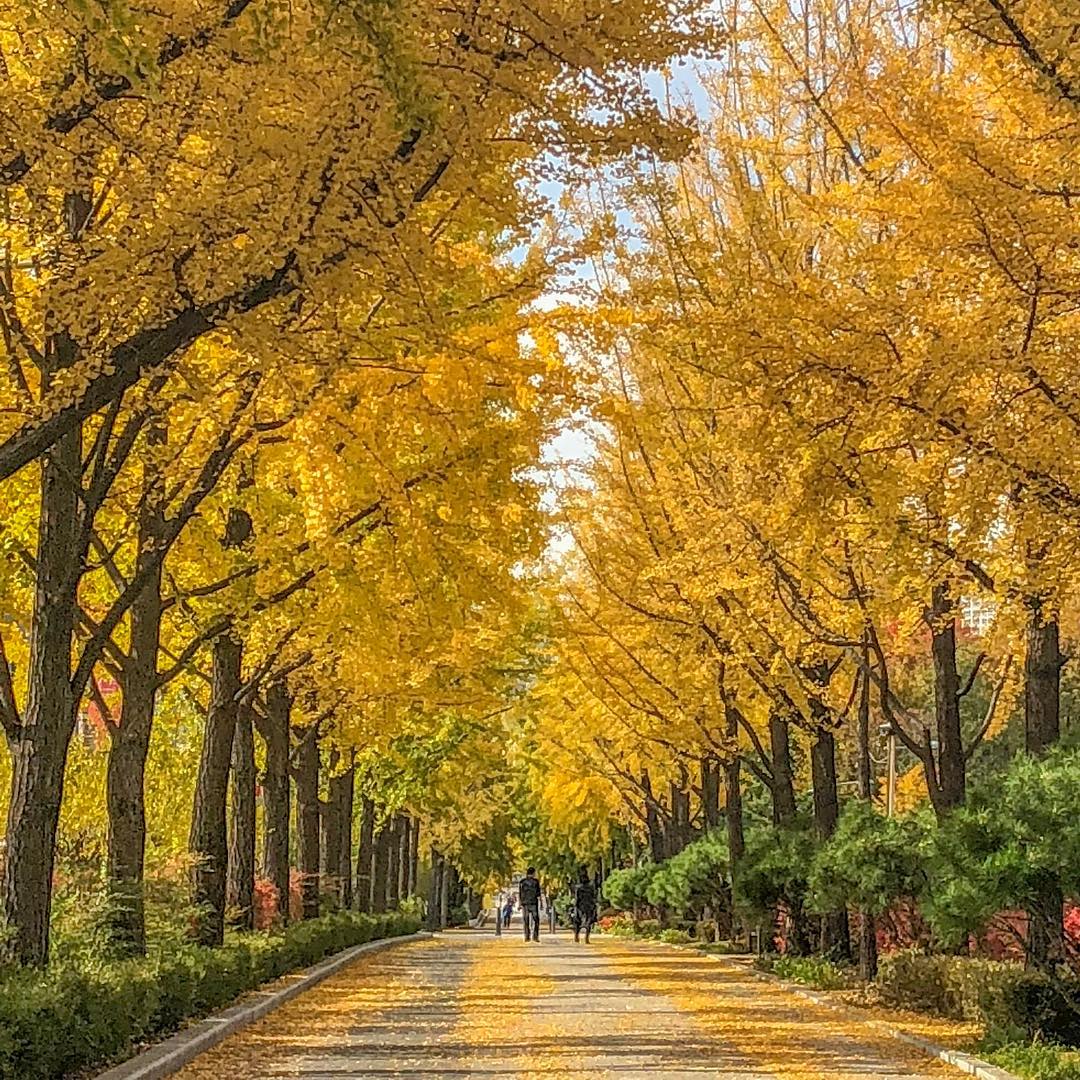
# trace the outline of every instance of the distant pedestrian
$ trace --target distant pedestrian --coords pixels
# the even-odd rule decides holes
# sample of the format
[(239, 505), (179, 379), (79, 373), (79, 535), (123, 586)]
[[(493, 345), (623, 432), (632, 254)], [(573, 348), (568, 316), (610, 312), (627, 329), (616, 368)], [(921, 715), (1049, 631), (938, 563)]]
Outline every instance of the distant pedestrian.
[(575, 943), (579, 941), (582, 930), (584, 930), (585, 944), (589, 943), (592, 929), (597, 920), (597, 892), (589, 877), (587, 868), (581, 867), (579, 871), (579, 879), (573, 889), (573, 903), (574, 907), (573, 922)]
[(521, 880), (519, 887), (519, 902), (523, 915), (525, 940), (539, 941), (539, 932), (541, 887), (534, 867), (529, 867), (525, 878)]
[(507, 897), (505, 904), (503, 906), (501, 913), (504, 928), (509, 928), (511, 921), (514, 908), (514, 899), (512, 895)]

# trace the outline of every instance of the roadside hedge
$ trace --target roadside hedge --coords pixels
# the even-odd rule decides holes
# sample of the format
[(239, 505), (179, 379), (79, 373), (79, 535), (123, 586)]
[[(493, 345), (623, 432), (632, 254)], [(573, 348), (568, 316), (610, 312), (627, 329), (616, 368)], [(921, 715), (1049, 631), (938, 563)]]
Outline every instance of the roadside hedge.
[(243, 934), (217, 950), (188, 945), (149, 958), (112, 963), (85, 970), (64, 967), (62, 957), (46, 972), (20, 970), (0, 976), (0, 1077), (4, 1080), (55, 1080), (129, 1057), (140, 1044), (169, 1035), (185, 1022), (224, 1007), (245, 992), (344, 949), (371, 941), (409, 934), (419, 930), (419, 920), (408, 914), (370, 916), (345, 912), (297, 924), (278, 934)]
[(926, 955), (909, 950), (882, 958), (877, 984), (883, 1000), (890, 1004), (956, 1019), (977, 1021), (984, 1025), (990, 1037), (1003, 1041), (1035, 1040), (1070, 1046), (1080, 1045), (1080, 981), (1074, 976), (1060, 976), (1053, 980), (1038, 972), (1028, 971), (1017, 964), (958, 956)]

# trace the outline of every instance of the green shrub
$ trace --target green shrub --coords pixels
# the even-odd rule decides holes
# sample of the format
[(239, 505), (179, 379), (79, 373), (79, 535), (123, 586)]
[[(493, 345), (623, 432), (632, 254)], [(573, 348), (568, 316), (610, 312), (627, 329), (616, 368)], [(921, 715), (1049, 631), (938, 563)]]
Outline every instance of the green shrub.
[(660, 937), (663, 929), (659, 921), (655, 919), (645, 919), (637, 922), (635, 926), (635, 932), (637, 936), (647, 938), (655, 939)]
[(1080, 1055), (1063, 1051), (1056, 1047), (1044, 1045), (1010, 1044), (994, 1050), (986, 1055), (988, 1061), (993, 1064), (1028, 1080), (1080, 1080)]
[(655, 864), (646, 862), (634, 867), (612, 870), (605, 879), (602, 890), (604, 898), (615, 907), (622, 910), (629, 910), (639, 905), (647, 903), (647, 892), (651, 879), (657, 868)]
[(835, 833), (814, 853), (808, 881), (810, 909), (825, 913), (850, 907), (868, 911), (875, 915), (883, 914), (899, 898), (918, 896), (923, 890), (925, 877), (921, 868), (922, 853), (930, 827), (925, 814), (917, 813), (891, 818), (884, 816), (865, 800), (853, 800), (844, 807)]
[(676, 945), (683, 945), (690, 944), (692, 941), (690, 934), (683, 930), (675, 929), (665, 929), (659, 935), (659, 940), (667, 944)]
[(730, 907), (729, 864), (727, 841), (719, 831), (712, 831), (697, 839), (677, 854), (655, 867), (645, 891), (646, 900), (654, 907), (664, 906), (684, 915), (700, 914), (707, 906), (716, 909)]
[(100, 962), (82, 967), (83, 957), (59, 957), (55, 966), (45, 973), (19, 969), (0, 977), (0, 1079), (5, 1080), (54, 1080), (128, 1056), (138, 1043), (173, 1032), (186, 1020), (222, 1008), (243, 993), (296, 968), (308, 966), (340, 950), (378, 938), (412, 933), (420, 926), (415, 916), (398, 914), (374, 917), (343, 912), (295, 925), (278, 935), (237, 935), (216, 951), (188, 944), (143, 959)]
[(745, 945), (735, 942), (726, 940), (722, 940), (717, 942), (705, 941), (698, 942), (696, 946), (701, 952), (722, 955), (743, 955), (747, 951)]
[(1027, 1030), (1023, 1020), (1018, 1017), (1017, 999), (1013, 996), (1016, 987), (1032, 978), (1020, 965), (958, 956), (926, 955), (911, 951), (903, 951), (882, 958), (877, 982), (883, 1000), (890, 1004), (955, 1019), (980, 1022), (990, 1029), (1009, 1030), (1018, 1027)]
[(832, 962), (822, 957), (802, 957), (780, 956), (772, 962), (771, 969), (774, 974), (781, 978), (814, 988), (825, 990), (842, 989), (851, 985), (851, 978), (845, 971)]

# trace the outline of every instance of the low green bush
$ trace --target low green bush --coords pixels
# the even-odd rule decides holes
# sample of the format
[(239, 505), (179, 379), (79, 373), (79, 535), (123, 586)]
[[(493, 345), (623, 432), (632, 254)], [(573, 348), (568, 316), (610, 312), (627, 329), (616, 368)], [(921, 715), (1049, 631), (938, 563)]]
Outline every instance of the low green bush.
[(664, 929), (659, 935), (659, 940), (667, 944), (678, 945), (683, 945), (690, 944), (693, 940), (690, 934), (684, 930), (676, 929)]
[(831, 961), (822, 957), (802, 957), (780, 956), (771, 963), (771, 972), (781, 978), (821, 990), (843, 989), (851, 985), (851, 976)]
[(745, 954), (747, 950), (745, 945), (740, 943), (726, 940), (722, 940), (717, 942), (705, 941), (699, 941), (696, 946), (701, 952), (722, 955), (741, 955)]
[(1073, 976), (1050, 979), (1045, 975), (1024, 970), (1020, 965), (958, 956), (928, 955), (907, 951), (882, 958), (877, 984), (884, 1002), (956, 1019), (978, 1021), (997, 1042), (1046, 1042), (1080, 1047), (1080, 980)]
[(990, 1063), (1028, 1080), (1080, 1080), (1080, 1054), (1067, 1052), (1052, 1046), (1037, 1044), (1010, 1044), (987, 1053), (986, 1058)]
[(638, 921), (635, 925), (635, 932), (636, 936), (646, 938), (655, 939), (659, 938), (663, 930), (660, 921), (656, 919), (646, 919)]
[(373, 940), (416, 932), (420, 922), (412, 915), (367, 916), (344, 912), (295, 925), (276, 935), (238, 935), (218, 950), (186, 945), (145, 959), (110, 962), (79, 968), (61, 958), (47, 971), (17, 970), (0, 977), (0, 1079), (5, 1080), (55, 1080), (129, 1056), (138, 1043), (169, 1034), (187, 1020), (221, 1008), (245, 992), (297, 968), (308, 966), (340, 950)]

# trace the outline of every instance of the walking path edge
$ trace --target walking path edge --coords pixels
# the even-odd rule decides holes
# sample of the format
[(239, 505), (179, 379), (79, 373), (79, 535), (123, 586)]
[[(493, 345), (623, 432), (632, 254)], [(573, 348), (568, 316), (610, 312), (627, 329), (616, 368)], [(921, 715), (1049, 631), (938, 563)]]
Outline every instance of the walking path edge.
[(792, 994), (838, 1013), (851, 1022), (865, 1025), (878, 1032), (917, 1048), (929, 1056), (938, 1059), (982, 1080), (1021, 1080), (1020, 1077), (968, 1053), (943, 1047), (929, 1040), (902, 1030), (893, 1024), (864, 1015), (859, 1011), (834, 1001), (799, 984), (788, 981), (770, 973), (759, 971), (750, 964), (730, 956), (705, 953), (691, 947), (654, 942), (647, 943), (698, 954), (729, 967), (738, 967), (760, 980), (777, 984)]
[(432, 938), (431, 932), (422, 931), (414, 934), (376, 940), (346, 949), (301, 972), (283, 977), (291, 980), (287, 985), (271, 990), (257, 990), (245, 995), (239, 1003), (190, 1025), (172, 1036), (150, 1046), (135, 1056), (122, 1063), (96, 1075), (96, 1080), (161, 1080), (174, 1074), (201, 1054), (249, 1024), (261, 1018), (340, 971), (361, 956), (397, 945)]

